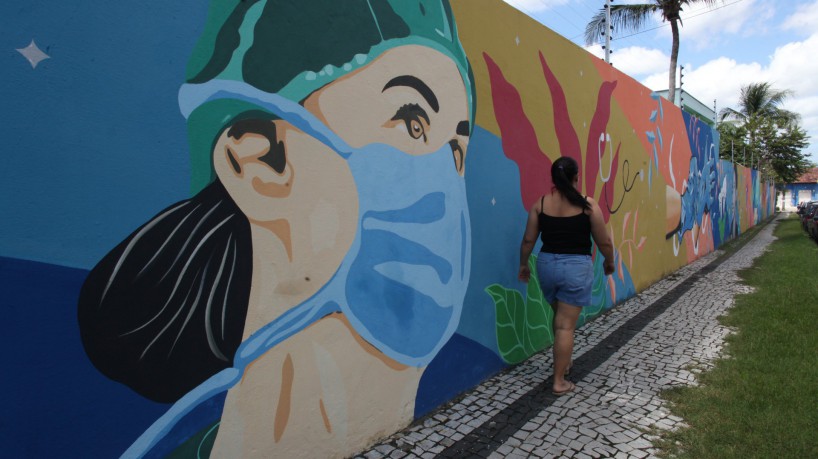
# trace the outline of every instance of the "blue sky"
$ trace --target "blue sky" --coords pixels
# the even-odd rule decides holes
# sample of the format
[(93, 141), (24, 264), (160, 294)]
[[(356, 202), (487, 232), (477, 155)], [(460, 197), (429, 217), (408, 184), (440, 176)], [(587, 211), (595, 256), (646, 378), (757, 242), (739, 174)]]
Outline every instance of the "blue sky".
[[(715, 99), (717, 109), (736, 106), (741, 87), (749, 83), (767, 81), (777, 89), (789, 89), (794, 93), (783, 106), (802, 115), (801, 124), (811, 137), (807, 150), (814, 162), (818, 163), (818, 0), (717, 0), (712, 7), (701, 4), (688, 6), (682, 14), (683, 26), (680, 31), (679, 64), (684, 66), (684, 90), (711, 107)], [(613, 37), (611, 60), (614, 66), (655, 90), (667, 89), (671, 34), (670, 27), (657, 15), (644, 32), (627, 37)], [(604, 4), (604, 0), (504, 0), (528, 15), (597, 56), (604, 56), (600, 44), (584, 46), (584, 26)], [(628, 0), (614, 0), (617, 4), (651, 2)]]

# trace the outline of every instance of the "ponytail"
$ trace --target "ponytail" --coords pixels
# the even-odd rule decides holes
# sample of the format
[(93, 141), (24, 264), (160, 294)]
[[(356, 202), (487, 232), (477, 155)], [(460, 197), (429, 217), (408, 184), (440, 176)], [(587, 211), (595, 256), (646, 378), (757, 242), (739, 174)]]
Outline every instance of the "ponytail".
[(573, 185), (573, 180), (578, 174), (578, 166), (576, 161), (569, 157), (561, 157), (552, 164), (551, 171), (551, 175), (554, 186), (570, 203), (589, 211), (591, 207), (586, 198), (579, 193)]
[(91, 362), (105, 375), (128, 386), (143, 396), (161, 403), (172, 403), (219, 371), (231, 367), (244, 333), (252, 272), (252, 250), (249, 222), (217, 179), (191, 199), (176, 204), (162, 212), (116, 247), (90, 272), (80, 292), (77, 315), (82, 343)]

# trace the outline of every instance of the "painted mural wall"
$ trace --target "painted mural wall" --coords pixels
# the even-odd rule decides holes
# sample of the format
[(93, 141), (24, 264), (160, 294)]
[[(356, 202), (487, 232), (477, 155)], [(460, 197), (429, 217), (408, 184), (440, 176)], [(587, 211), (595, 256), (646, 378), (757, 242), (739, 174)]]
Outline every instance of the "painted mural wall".
[(682, 266), (710, 252), (774, 213), (774, 188), (755, 172), (719, 159), (717, 133), (620, 72), (498, 0), (324, 0), (320, 1), (230, 0), (203, 2), (186, 0), (135, 6), (125, 3), (105, 6), (52, 1), (0, 6), (4, 118), (5, 157), (0, 248), (3, 366), (0, 436), (8, 457), (210, 457), (344, 457), (412, 422), (481, 381), (551, 345), (550, 310), (534, 279), (527, 285), (516, 280), (519, 246), (530, 204), (550, 190), (549, 165), (560, 156), (571, 156), (581, 164), (580, 189), (600, 203), (616, 249), (614, 275), (602, 275), (602, 255), (595, 253), (594, 302), (581, 313), (583, 324)]

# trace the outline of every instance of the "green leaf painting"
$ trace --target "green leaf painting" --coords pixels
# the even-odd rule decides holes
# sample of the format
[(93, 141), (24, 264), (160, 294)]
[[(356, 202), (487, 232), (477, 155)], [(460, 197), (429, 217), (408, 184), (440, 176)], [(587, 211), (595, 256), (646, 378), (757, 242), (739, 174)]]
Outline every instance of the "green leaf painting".
[[(553, 310), (543, 295), (536, 274), (536, 255), (531, 255), (528, 264), (532, 274), (526, 290), (526, 299), (524, 300), (520, 291), (503, 287), (498, 284), (492, 284), (485, 289), (495, 303), (496, 319), (496, 332), (498, 349), (503, 360), (509, 364), (515, 364), (525, 360), (535, 353), (553, 344)], [(597, 252), (594, 261), (591, 305), (584, 307), (577, 323), (578, 328), (596, 317), (609, 308), (613, 301), (607, 285), (608, 278), (604, 273), (601, 253)], [(617, 252), (615, 258), (622, 256)]]
[(727, 217), (725, 216), (724, 216), (718, 220), (718, 224), (719, 230), (720, 240), (723, 241), (726, 239), (725, 230)]
[(519, 290), (505, 288), (498, 284), (492, 284), (485, 289), (495, 303), (496, 317), (496, 331), (498, 347), (501, 356), (506, 363), (515, 364), (523, 361), (532, 355), (553, 343), (553, 335), (552, 328), (553, 312), (551, 307), (544, 298), (536, 274), (536, 256), (532, 255), (529, 259), (528, 264), (531, 271), (531, 278), (528, 283), (525, 302)]

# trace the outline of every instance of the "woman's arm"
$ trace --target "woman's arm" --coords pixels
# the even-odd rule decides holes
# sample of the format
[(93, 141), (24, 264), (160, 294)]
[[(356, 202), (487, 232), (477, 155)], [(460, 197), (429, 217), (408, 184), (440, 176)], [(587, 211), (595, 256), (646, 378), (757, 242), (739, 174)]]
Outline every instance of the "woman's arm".
[(538, 217), (539, 211), (535, 202), (530, 209), (525, 231), (523, 237), (520, 248), (520, 263), (518, 273), (518, 279), (524, 282), (528, 282), (530, 278), (530, 270), (528, 267), (528, 259), (536, 243), (537, 238), (539, 234), (539, 224)]
[(603, 267), (605, 275), (611, 275), (614, 271), (614, 257), (613, 246), (609, 235), (606, 230), (603, 216), (601, 210), (596, 202), (592, 199), (588, 197), (588, 201), (591, 205), (592, 211), (590, 219), (592, 236), (598, 248), (604, 257)]

